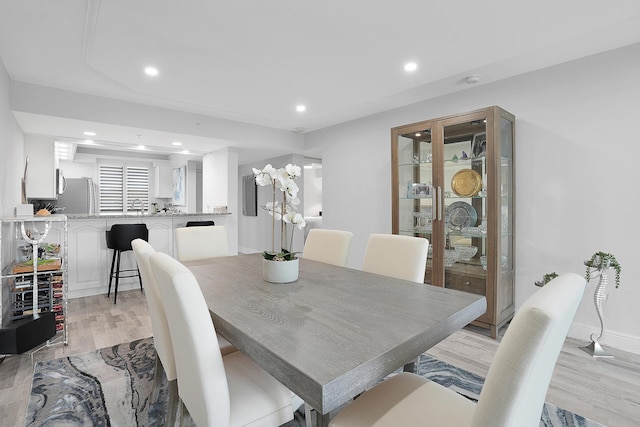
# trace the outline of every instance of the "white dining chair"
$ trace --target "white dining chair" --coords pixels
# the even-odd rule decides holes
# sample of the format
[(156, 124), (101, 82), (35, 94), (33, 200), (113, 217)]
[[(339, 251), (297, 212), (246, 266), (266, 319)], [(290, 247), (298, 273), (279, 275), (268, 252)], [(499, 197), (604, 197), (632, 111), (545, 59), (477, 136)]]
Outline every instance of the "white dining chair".
[(156, 368), (154, 374), (154, 380), (150, 402), (155, 403), (158, 397), (162, 378), (163, 369), (169, 384), (168, 388), (169, 394), (167, 417), (167, 425), (173, 425), (175, 421), (178, 400), (177, 391), (177, 379), (175, 363), (169, 329), (163, 305), (149, 265), (149, 257), (156, 252), (148, 242), (142, 239), (134, 239), (131, 244), (144, 286), (147, 303), (151, 322), (154, 345), (156, 352)]
[(261, 426), (278, 426), (293, 419), (295, 395), (241, 352), (236, 352), (223, 357), (218, 347), (215, 329), (206, 303), (197, 281), (189, 269), (173, 258), (165, 254), (157, 252), (149, 258), (163, 300), (173, 302), (165, 306), (177, 369), (178, 392), (182, 407), (181, 425), (188, 423), (190, 417), (198, 427), (219, 427), (252, 425)]
[[(154, 374), (154, 382), (152, 387), (151, 404), (158, 399), (163, 369), (169, 384), (169, 392), (167, 425), (173, 425), (178, 407), (177, 382), (176, 368), (171, 338), (164, 305), (153, 274), (151, 270), (149, 259), (156, 251), (148, 242), (142, 239), (136, 239), (130, 242), (139, 268), (143, 283), (151, 322), (154, 344), (156, 351), (156, 368)], [(218, 337), (220, 352), (225, 355), (238, 350), (222, 337)]]
[(474, 427), (539, 427), (545, 398), (557, 359), (585, 289), (585, 279), (578, 274), (568, 273), (558, 277), (529, 297), (516, 314), (504, 336), (491, 364), (477, 404), (449, 389), (419, 376), (409, 373), (398, 374), (367, 391), (337, 415), (329, 424), (333, 427), (375, 426), (380, 427), (406, 425), (449, 427), (467, 426)]
[(201, 226), (197, 227), (183, 227), (175, 229), (177, 259), (182, 262), (224, 256), (228, 256), (229, 254), (226, 231), (225, 226)]
[(341, 230), (325, 229), (310, 229), (303, 249), (302, 258), (322, 262), (339, 266), (346, 267), (349, 255), (353, 233)]
[(362, 270), (368, 272), (411, 281), (419, 283), (424, 283), (424, 277), (426, 268), (429, 243), (427, 239), (409, 236), (389, 234), (370, 234), (366, 249), (364, 262)]

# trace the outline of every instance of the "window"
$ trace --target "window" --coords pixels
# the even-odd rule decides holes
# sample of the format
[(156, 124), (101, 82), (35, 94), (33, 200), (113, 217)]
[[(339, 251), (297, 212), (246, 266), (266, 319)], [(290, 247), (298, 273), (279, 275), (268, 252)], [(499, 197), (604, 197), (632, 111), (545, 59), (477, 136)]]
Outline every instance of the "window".
[[(145, 166), (122, 164), (99, 164), (100, 206), (100, 213), (120, 213), (135, 212), (133, 205), (135, 200), (140, 200), (142, 209), (148, 210), (149, 204), (149, 167)], [(139, 206), (137, 202), (135, 207)]]

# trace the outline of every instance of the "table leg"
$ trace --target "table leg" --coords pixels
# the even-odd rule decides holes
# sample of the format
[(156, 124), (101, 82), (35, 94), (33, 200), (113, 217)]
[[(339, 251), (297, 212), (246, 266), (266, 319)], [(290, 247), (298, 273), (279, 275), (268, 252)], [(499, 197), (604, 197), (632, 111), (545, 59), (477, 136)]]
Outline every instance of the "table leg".
[(328, 427), (330, 419), (330, 413), (325, 414), (321, 414), (317, 411), (309, 406), (309, 405), (305, 403), (305, 415), (306, 423), (307, 427)]
[(418, 358), (413, 361), (404, 365), (403, 370), (404, 372), (408, 372), (412, 373), (417, 374), (419, 358)]

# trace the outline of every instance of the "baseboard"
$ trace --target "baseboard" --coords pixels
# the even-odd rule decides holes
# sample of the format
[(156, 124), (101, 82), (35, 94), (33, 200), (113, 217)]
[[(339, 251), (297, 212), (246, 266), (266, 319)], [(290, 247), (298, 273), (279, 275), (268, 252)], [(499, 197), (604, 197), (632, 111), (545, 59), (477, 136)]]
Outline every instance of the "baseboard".
[(256, 250), (251, 248), (242, 247), (239, 247), (238, 249), (238, 253), (241, 254), (246, 254), (261, 253), (264, 251), (260, 250)]
[[(605, 329), (605, 335), (601, 341), (600, 344), (604, 346), (613, 348), (631, 353), (640, 355), (640, 337), (611, 330)], [(585, 341), (585, 345), (591, 342), (590, 336), (595, 333), (599, 335), (599, 328), (594, 328), (593, 326), (575, 323), (573, 323), (568, 334), (569, 337), (579, 339)]]

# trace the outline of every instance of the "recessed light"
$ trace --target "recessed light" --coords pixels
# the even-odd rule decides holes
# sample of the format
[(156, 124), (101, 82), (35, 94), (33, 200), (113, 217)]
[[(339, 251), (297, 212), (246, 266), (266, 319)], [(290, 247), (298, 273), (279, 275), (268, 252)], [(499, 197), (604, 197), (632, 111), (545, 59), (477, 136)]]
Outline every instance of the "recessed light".
[(143, 145), (139, 145), (135, 148), (137, 149), (140, 150), (144, 150), (147, 148)]
[(408, 62), (410, 63), (406, 63), (404, 66), (405, 71), (410, 72), (417, 70), (417, 64), (414, 62)]
[(82, 133), (85, 135), (88, 136), (96, 136), (96, 133), (91, 131), (86, 131)]
[(190, 150), (182, 150), (182, 152), (180, 153), (185, 154), (190, 154), (189, 151)]
[(150, 66), (146, 67), (145, 66), (144, 73), (150, 76), (157, 76), (159, 73), (158, 69), (154, 67)]
[(467, 77), (466, 76), (465, 82), (468, 84), (475, 84), (479, 82), (480, 80), (480, 76), (478, 75), (472, 75)]
[(173, 140), (172, 145), (177, 146), (181, 146), (182, 144), (182, 142), (178, 141), (174, 141)]
[(86, 139), (85, 141), (84, 139), (84, 143), (89, 145), (93, 145), (94, 143), (94, 141), (90, 139)]
[(306, 106), (304, 105), (297, 105), (296, 107), (296, 111), (301, 112), (307, 111), (306, 110)]
[(417, 137), (420, 137), (422, 135), (420, 134), (422, 133), (419, 132), (415, 133), (416, 138)]

